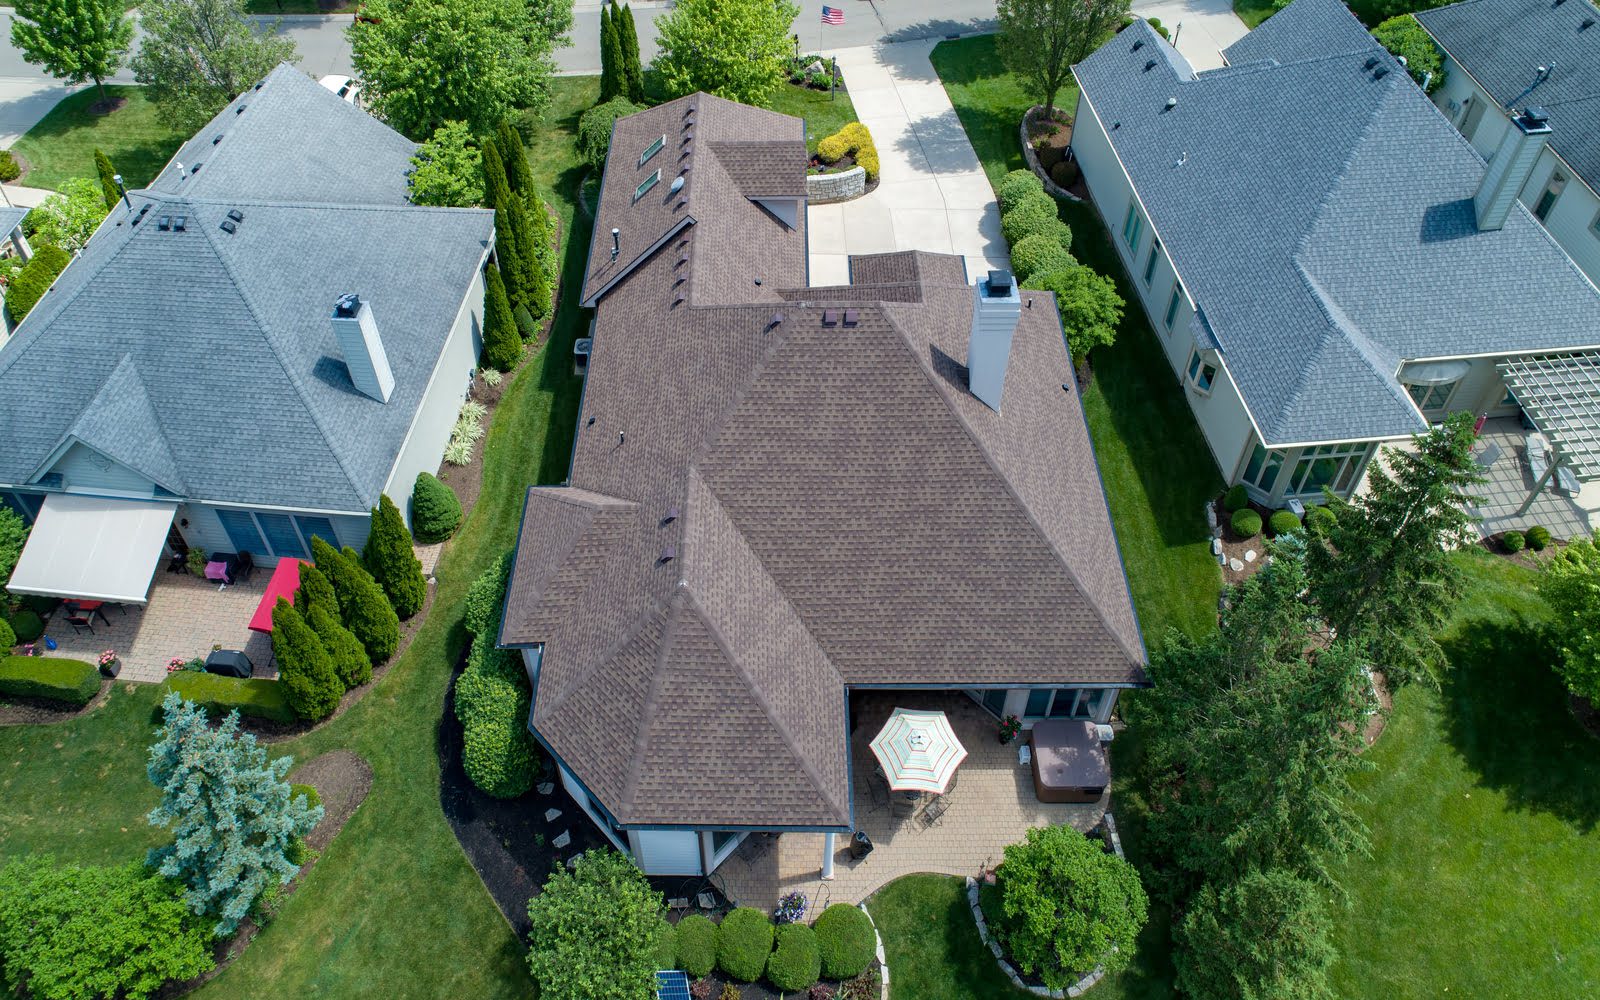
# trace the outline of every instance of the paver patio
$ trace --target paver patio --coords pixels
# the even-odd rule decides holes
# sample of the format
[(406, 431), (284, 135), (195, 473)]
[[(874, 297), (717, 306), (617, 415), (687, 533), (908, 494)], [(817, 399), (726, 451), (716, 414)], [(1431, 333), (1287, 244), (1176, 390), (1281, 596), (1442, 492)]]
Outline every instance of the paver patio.
[(78, 633), (66, 622), (64, 610), (58, 609), (46, 624), (46, 634), (57, 641), (59, 649), (47, 654), (95, 662), (104, 649), (116, 649), (122, 665), (119, 679), (157, 683), (167, 676), (166, 664), (173, 656), (205, 658), (215, 646), (246, 651), (258, 677), (273, 677), (270, 637), (248, 630), (248, 623), (263, 595), (272, 571), (257, 567), (250, 581), (239, 581), (219, 590), (218, 584), (183, 573), (156, 572), (146, 606), (127, 605), (125, 612), (112, 605), (102, 608), (105, 618), (93, 617), (93, 633)]
[(1534, 525), (1543, 525), (1558, 539), (1586, 537), (1600, 524), (1600, 484), (1582, 484), (1576, 497), (1559, 491), (1553, 479), (1539, 494), (1525, 513), (1518, 514), (1535, 484), (1527, 459), (1524, 428), (1515, 418), (1499, 418), (1485, 423), (1474, 451), (1480, 456), (1491, 446), (1498, 449), (1499, 455), (1483, 473), (1486, 481), (1470, 491), (1485, 502), (1469, 509), (1480, 520), (1478, 526), (1484, 537), (1511, 529), (1524, 530)]
[[(850, 861), (847, 836), (837, 836), (834, 881), (820, 880), (824, 835), (792, 832), (772, 839), (763, 854), (755, 834), (713, 876), (737, 904), (771, 909), (783, 894), (800, 891), (810, 900), (811, 913), (832, 902), (856, 903), (900, 876), (920, 872), (976, 876), (1002, 861), (1004, 846), (1021, 840), (1027, 827), (1067, 824), (1085, 832), (1097, 824), (1108, 806), (1109, 792), (1098, 802), (1082, 804), (1041, 803), (1035, 797), (1030, 768), (1018, 765), (1017, 745), (998, 744), (996, 720), (963, 693), (951, 691), (858, 691), (851, 695), (851, 714), (857, 723), (852, 736), (854, 822), (873, 839), (874, 851), (861, 862)], [(925, 829), (919, 816), (896, 818), (884, 798), (875, 796), (869, 782), (879, 782), (868, 745), (896, 706), (945, 712), (969, 755), (960, 766), (949, 806), (939, 823)]]

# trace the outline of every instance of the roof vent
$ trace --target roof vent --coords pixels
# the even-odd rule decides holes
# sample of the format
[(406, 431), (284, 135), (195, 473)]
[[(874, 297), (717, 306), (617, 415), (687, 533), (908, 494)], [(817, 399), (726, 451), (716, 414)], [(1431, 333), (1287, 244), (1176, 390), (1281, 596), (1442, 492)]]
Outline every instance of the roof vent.
[(785, 317), (782, 312), (774, 312), (770, 318), (768, 325), (769, 330), (779, 325), (784, 321)]
[(242, 222), (244, 217), (242, 213), (236, 209), (231, 209), (226, 213), (228, 218), (236, 223)]
[(186, 232), (187, 216), (180, 215), (175, 217), (173, 224), (174, 231), (179, 232)]
[(612, 238), (611, 259), (613, 262), (617, 260), (620, 253), (620, 229), (614, 226), (611, 232)]
[(200, 162), (197, 162), (191, 166), (189, 172), (191, 176), (198, 173), (202, 165)]
[(839, 319), (839, 313), (835, 310), (824, 310), (821, 321), (823, 326), (833, 326), (837, 324)]
[(225, 232), (229, 233), (230, 235), (236, 233), (237, 229), (237, 225), (230, 220), (225, 219), (221, 222), (219, 227)]
[(1580, 25), (1580, 31), (1584, 31), (1593, 26), (1597, 21), (1593, 18), (1584, 18)]
[(664, 524), (670, 523), (676, 520), (680, 514), (680, 510), (677, 504), (673, 504), (668, 507), (662, 522)]
[(1144, 71), (1147, 72), (1152, 69), (1157, 65), (1157, 60), (1151, 59), (1146, 62), (1144, 67)]
[(676, 545), (668, 544), (662, 551), (660, 561), (662, 563), (670, 562), (677, 556)]
[(237, 107), (235, 111), (236, 115), (241, 114), (246, 109), (247, 105), (242, 104)]
[(212, 145), (216, 145), (220, 143), (221, 139), (223, 138), (223, 134), (220, 133), (213, 137), (212, 141)]
[(1132, 47), (1132, 51), (1137, 51), (1141, 49), (1144, 43), (1142, 39), (1136, 39)]
[(149, 203), (141, 206), (138, 212), (131, 221), (131, 225), (136, 226), (150, 209)]
[(1374, 80), (1380, 80), (1390, 73), (1388, 67), (1379, 66), (1373, 73)]
[(172, 217), (168, 215), (163, 215), (158, 218), (158, 231), (166, 232), (171, 230), (172, 226)]
[(371, 308), (353, 292), (341, 296), (336, 302), (332, 317), (332, 326), (354, 386), (358, 391), (381, 402), (387, 402), (394, 388), (395, 383)]
[(858, 311), (854, 309), (845, 309), (843, 316), (843, 325), (847, 327), (853, 327), (858, 323), (859, 315)]
[(681, 255), (678, 261), (678, 265), (681, 266), (689, 263), (690, 259), (690, 254), (686, 252)]
[(1176, 107), (1178, 102), (1176, 97), (1174, 96), (1168, 98), (1165, 104), (1165, 110), (1169, 111)]
[(1379, 60), (1376, 56), (1371, 56), (1364, 62), (1364, 69), (1370, 71), (1377, 65)]
[(681, 191), (684, 185), (684, 178), (681, 176), (674, 178), (669, 187), (669, 193), (675, 193)]
[(683, 303), (686, 301), (686, 295), (681, 291), (675, 295), (673, 302), (674, 307)]

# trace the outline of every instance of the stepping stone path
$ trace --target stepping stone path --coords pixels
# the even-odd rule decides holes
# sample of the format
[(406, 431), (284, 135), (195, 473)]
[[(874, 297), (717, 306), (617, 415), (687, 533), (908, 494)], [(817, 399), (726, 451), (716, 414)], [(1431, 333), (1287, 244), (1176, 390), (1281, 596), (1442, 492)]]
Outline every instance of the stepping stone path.
[(1256, 551), (1252, 549), (1253, 550), (1247, 550), (1244, 556), (1245, 562), (1250, 563), (1254, 562), (1257, 557)]
[(1220, 555), (1222, 552), (1222, 542), (1220, 538), (1214, 538), (1212, 542), (1212, 551), (1214, 555)]
[(552, 840), (552, 846), (557, 849), (564, 849), (570, 845), (572, 841), (570, 831), (565, 830)]
[(546, 810), (544, 815), (546, 822), (553, 822), (562, 815), (561, 810), (554, 808), (550, 808)]
[(553, 782), (540, 783), (536, 787), (537, 793), (542, 796), (548, 796), (553, 794), (555, 786)]
[(1233, 559), (1229, 561), (1229, 566), (1233, 571), (1238, 572), (1242, 571), (1245, 564), (1238, 559)]

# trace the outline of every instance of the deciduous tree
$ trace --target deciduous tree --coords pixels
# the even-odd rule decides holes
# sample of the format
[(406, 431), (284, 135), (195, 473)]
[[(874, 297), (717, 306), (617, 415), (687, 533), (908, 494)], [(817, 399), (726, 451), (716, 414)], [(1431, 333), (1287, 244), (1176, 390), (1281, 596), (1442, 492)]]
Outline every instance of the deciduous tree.
[(629, 858), (607, 848), (584, 852), (572, 870), (557, 865), (538, 896), (528, 902), (530, 926), (528, 963), (541, 1000), (583, 1000), (603, 996), (621, 1000), (651, 1000), (655, 994), (654, 944), (657, 925), (664, 907), (663, 899)]
[(411, 200), (414, 204), (441, 207), (472, 207), (484, 202), (483, 169), (478, 145), (464, 122), (452, 121), (439, 126), (411, 159), (412, 168), (408, 176)]
[(138, 83), (145, 85), (163, 123), (186, 134), (199, 128), (236, 96), (268, 75), (279, 63), (299, 60), (293, 41), (256, 27), (245, 19), (244, 0), (142, 0), (139, 6), (143, 40), (132, 63)]
[(103, 190), (99, 181), (86, 178), (73, 178), (65, 182), (60, 191), (47, 197), (30, 213), (30, 222), (35, 226), (34, 237), (40, 243), (52, 244), (70, 252), (77, 252), (85, 246), (107, 213)]
[(1411, 13), (1407, 13), (1384, 20), (1372, 32), (1375, 39), (1394, 55), (1404, 60), (1408, 72), (1418, 84), (1424, 86), (1427, 93), (1432, 94), (1445, 82), (1446, 72), (1442, 52), (1432, 38)]
[(1125, 304), (1114, 282), (1085, 265), (1075, 263), (1030, 279), (1026, 287), (1054, 293), (1061, 322), (1073, 359), (1079, 363), (1085, 361), (1093, 347), (1111, 345), (1115, 340), (1118, 326), (1122, 319)]
[(1556, 614), (1552, 630), (1563, 657), (1556, 669), (1573, 694), (1600, 705), (1600, 546), (1597, 537), (1576, 539), (1560, 550), (1546, 566), (1538, 582), (1538, 591)]
[(163, 703), (164, 724), (149, 754), (147, 776), (161, 792), (161, 801), (146, 817), (152, 826), (172, 828), (174, 843), (150, 850), (147, 863), (188, 887), (183, 896), (194, 913), (217, 917), (216, 935), (231, 935), (257, 898), (270, 885), (287, 883), (299, 869), (288, 857), (297, 840), (309, 833), (323, 815), (322, 806), (309, 806), (304, 796), (292, 797), (286, 776), (293, 759), (284, 755), (271, 760), (252, 734), (240, 734), (237, 712), (216, 727), (208, 726), (204, 710), (170, 692)]
[(115, 74), (125, 61), (133, 36), (133, 25), (121, 0), (15, 0), (11, 29), (11, 41), (27, 62), (41, 66), (46, 72), (70, 85), (93, 81), (97, 87), (101, 106), (110, 106), (103, 80)]
[(676, 97), (700, 90), (742, 103), (765, 107), (785, 78), (791, 45), (789, 28), (800, 9), (789, 0), (680, 0), (668, 15), (657, 20), (658, 54), (654, 64), (668, 93)]
[(1053, 113), (1055, 97), (1071, 78), (1071, 66), (1086, 57), (1115, 31), (1129, 11), (1129, 0), (997, 0), (997, 12), (1000, 29), (996, 44), (1005, 63), (1025, 81), (1040, 98), (1048, 114)]

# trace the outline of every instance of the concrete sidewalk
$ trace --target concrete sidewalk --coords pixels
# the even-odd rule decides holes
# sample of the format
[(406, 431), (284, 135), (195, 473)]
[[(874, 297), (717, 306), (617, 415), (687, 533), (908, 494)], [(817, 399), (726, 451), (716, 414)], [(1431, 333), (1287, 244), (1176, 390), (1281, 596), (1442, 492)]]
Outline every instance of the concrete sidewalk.
[(1009, 253), (1001, 234), (999, 215), (992, 188), (928, 57), (935, 41), (925, 40), (843, 49), (837, 55), (858, 117), (872, 134), (882, 163), (879, 188), (856, 201), (808, 207), (811, 284), (844, 284), (848, 282), (847, 256), (910, 249), (964, 255), (969, 277), (994, 267), (1009, 267)]

